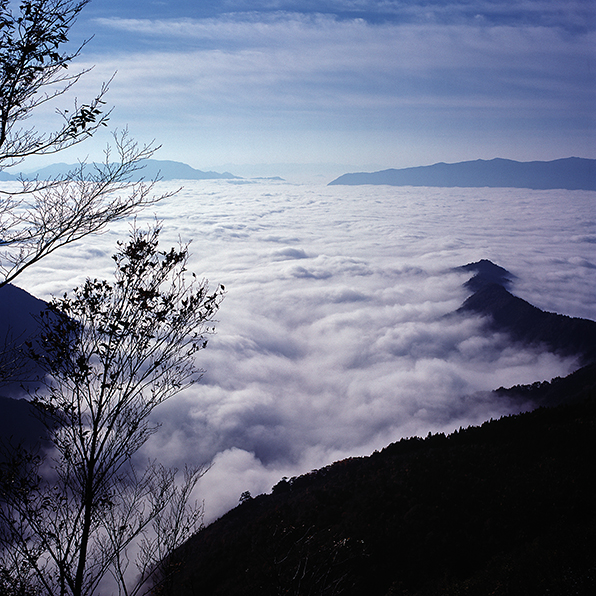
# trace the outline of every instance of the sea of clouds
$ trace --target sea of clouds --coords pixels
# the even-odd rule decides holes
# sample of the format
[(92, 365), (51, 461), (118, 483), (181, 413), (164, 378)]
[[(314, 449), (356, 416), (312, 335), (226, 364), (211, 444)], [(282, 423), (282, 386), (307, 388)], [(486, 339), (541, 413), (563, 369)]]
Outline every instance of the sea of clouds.
[[(493, 399), (491, 389), (566, 375), (579, 366), (575, 360), (513, 345), (501, 334), (486, 334), (478, 317), (449, 317), (469, 295), (462, 285), (470, 276), (454, 268), (486, 257), (517, 276), (511, 291), (542, 309), (596, 320), (596, 193), (577, 191), (538, 191), (514, 189), (452, 189), (373, 186), (333, 187), (277, 182), (185, 181), (159, 184), (158, 190), (182, 189), (173, 197), (138, 215), (138, 225), (157, 218), (163, 222), (162, 247), (191, 240), (191, 269), (214, 284), (225, 284), (227, 294), (218, 316), (217, 331), (197, 361), (206, 372), (201, 382), (154, 411), (162, 426), (143, 453), (168, 465), (209, 462), (213, 465), (198, 486), (197, 497), (205, 500), (207, 522), (234, 506), (242, 492), (265, 493), (282, 477), (297, 475), (345, 457), (368, 454), (402, 437), (450, 430), (532, 406)], [(87, 276), (111, 278), (116, 241), (125, 239), (131, 222), (121, 222), (103, 233), (55, 254), (19, 278), (18, 285), (41, 299), (70, 290)]]

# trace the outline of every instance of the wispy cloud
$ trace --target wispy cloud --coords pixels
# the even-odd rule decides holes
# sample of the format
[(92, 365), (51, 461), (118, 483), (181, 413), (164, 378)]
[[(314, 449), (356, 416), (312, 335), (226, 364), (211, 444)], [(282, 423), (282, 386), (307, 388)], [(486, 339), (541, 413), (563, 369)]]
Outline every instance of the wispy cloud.
[(267, 16), (282, 14), (301, 14), (305, 15), (322, 14), (331, 15), (342, 20), (358, 18), (373, 23), (393, 22), (408, 23), (416, 22), (449, 24), (467, 22), (481, 22), (488, 25), (495, 24), (524, 25), (530, 22), (544, 26), (552, 26), (583, 30), (594, 26), (593, 9), (589, 0), (525, 0), (521, 2), (513, 0), (416, 0), (405, 2), (401, 0), (206, 0), (198, 4), (190, 0), (181, 0), (175, 4), (155, 2), (151, 3), (132, 0), (121, 2), (106, 0), (104, 12), (127, 16), (141, 14), (157, 18), (165, 16), (175, 18), (181, 15), (197, 18), (221, 18), (236, 14)]
[[(109, 98), (117, 107), (117, 118), (140, 130), (150, 126), (167, 145), (171, 143), (172, 130), (197, 137), (221, 150), (222, 137), (232, 135), (227, 150), (233, 153), (235, 144), (248, 144), (252, 135), (254, 151), (271, 138), (277, 147), (283, 134), (295, 135), (308, 130), (321, 140), (328, 131), (369, 136), (377, 131), (383, 144), (386, 130), (409, 139), (417, 133), (425, 142), (451, 133), (456, 145), (473, 133), (492, 134), (496, 145), (500, 147), (499, 135), (518, 136), (520, 128), (538, 136), (566, 129), (587, 144), (596, 101), (596, 83), (586, 66), (593, 58), (596, 32), (571, 35), (559, 28), (533, 26), (485, 26), (477, 24), (371, 24), (362, 19), (338, 20), (334, 15), (274, 14), (229, 15), (216, 19), (149, 20), (104, 18), (98, 21), (102, 28), (113, 29), (136, 38), (149, 38), (151, 43), (120, 51), (118, 46), (89, 57), (97, 65), (92, 77), (105, 79), (118, 70)], [(196, 147), (197, 153), (207, 155), (208, 148)], [(316, 147), (311, 147), (314, 162), (318, 157)], [(497, 150), (490, 157), (506, 152)]]
[[(495, 2), (221, 2), (149, 4), (128, 0), (89, 6), (89, 20), (82, 19), (80, 34), (95, 35), (83, 54), (80, 66), (96, 66), (75, 91), (81, 99), (89, 96), (117, 71), (108, 99), (116, 108), (111, 121), (117, 126), (129, 125), (134, 135), (143, 139), (158, 138), (168, 156), (205, 170), (226, 163), (330, 162), (395, 167), (479, 158), (550, 159), (572, 155), (588, 157), (594, 154), (596, 83), (593, 68), (596, 44), (592, 2)], [(48, 126), (53, 108), (49, 106), (39, 125)]]

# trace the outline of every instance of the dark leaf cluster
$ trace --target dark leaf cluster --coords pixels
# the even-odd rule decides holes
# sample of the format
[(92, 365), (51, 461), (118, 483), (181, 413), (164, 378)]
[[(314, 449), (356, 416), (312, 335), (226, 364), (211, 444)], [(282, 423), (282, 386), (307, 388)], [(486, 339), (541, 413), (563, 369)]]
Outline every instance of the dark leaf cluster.
[[(18, 4), (10, 0), (0, 0), (0, 170), (16, 166), (29, 157), (54, 154), (86, 140), (107, 124), (110, 114), (104, 104), (110, 81), (104, 82), (94, 97), (82, 102), (75, 99), (71, 109), (56, 109), (58, 122), (47, 133), (25, 123), (45, 105), (56, 100), (73, 88), (89, 69), (71, 73), (69, 67), (88, 42), (69, 50), (70, 29), (89, 0), (22, 0)], [(151, 144), (139, 148), (125, 130), (114, 134), (116, 151), (106, 148), (105, 163), (88, 165), (83, 161), (71, 171), (49, 180), (21, 180), (20, 190), (0, 188), (0, 286), (12, 281), (25, 269), (59, 248), (101, 230), (110, 223), (129, 215), (139, 208), (163, 198), (151, 196), (153, 182), (137, 181), (142, 162), (152, 156), (155, 150)]]
[(20, 3), (18, 11), (13, 11), (11, 0), (0, 0), (0, 166), (5, 167), (17, 163), (27, 155), (53, 153), (79, 140), (88, 131), (106, 123), (107, 115), (102, 117), (103, 91), (91, 103), (76, 106), (72, 113), (63, 111), (64, 123), (60, 129), (50, 135), (38, 134), (31, 130), (21, 130), (15, 127), (30, 116), (32, 111), (40, 105), (62, 94), (78, 81), (82, 73), (70, 74), (67, 70), (70, 63), (79, 55), (81, 47), (72, 52), (62, 49), (68, 42), (69, 31), (83, 8), (88, 4), (89, 0), (25, 0)]

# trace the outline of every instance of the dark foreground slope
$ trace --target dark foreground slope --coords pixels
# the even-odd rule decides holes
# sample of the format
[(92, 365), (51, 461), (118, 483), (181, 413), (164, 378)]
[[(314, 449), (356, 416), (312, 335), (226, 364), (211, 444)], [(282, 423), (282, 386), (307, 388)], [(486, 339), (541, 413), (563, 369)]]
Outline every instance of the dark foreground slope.
[[(40, 443), (46, 435), (46, 430), (36, 413), (32, 405), (26, 399), (14, 399), (0, 396), (0, 445), (7, 444), (17, 445), (22, 444), (28, 447), (34, 447)], [(3, 461), (3, 455), (0, 451), (0, 461)]]
[[(19, 348), (25, 341), (30, 339), (37, 334), (38, 326), (36, 319), (48, 306), (45, 302), (34, 297), (24, 290), (10, 283), (0, 288), (0, 395), (15, 397), (24, 397), (28, 390), (33, 390), (36, 385), (34, 381), (41, 376), (41, 372), (31, 360), (24, 357)], [(0, 408), (0, 418), (2, 413), (2, 408)]]
[(556, 387), (560, 400), (576, 403), (505, 418), (447, 435), (402, 440), (369, 457), (344, 460), (307, 475), (279, 482), (270, 495), (249, 499), (192, 538), (178, 554), (181, 564), (170, 593), (179, 595), (266, 595), (283, 594), (406, 595), (468, 594), (563, 595), (596, 593), (596, 485), (592, 480), (596, 458), (596, 371), (593, 365), (583, 376), (590, 381), (578, 389), (571, 376)]
[(454, 187), (508, 187), (541, 189), (596, 190), (596, 160), (572, 157), (547, 162), (543, 161), (521, 162), (505, 159), (481, 160), (452, 163), (438, 163), (433, 165), (398, 169), (391, 169), (375, 172), (350, 173), (342, 175), (328, 184), (333, 185), (358, 185), (367, 184), (403, 186)]

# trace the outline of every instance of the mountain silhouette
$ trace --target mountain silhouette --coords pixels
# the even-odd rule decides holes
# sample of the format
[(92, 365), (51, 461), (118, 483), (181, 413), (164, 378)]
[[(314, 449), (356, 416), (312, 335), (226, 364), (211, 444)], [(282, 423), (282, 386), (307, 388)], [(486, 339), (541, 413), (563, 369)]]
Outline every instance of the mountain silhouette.
[(507, 288), (511, 285), (512, 281), (515, 277), (512, 273), (501, 267), (486, 259), (481, 260), (462, 266), (458, 270), (465, 271), (471, 271), (476, 272), (474, 276), (463, 285), (475, 292), (488, 285), (494, 283)]
[(442, 162), (433, 165), (398, 169), (390, 169), (369, 173), (351, 173), (345, 174), (332, 181), (328, 185), (360, 185), (365, 184), (407, 186), (450, 187), (507, 187), (540, 189), (596, 190), (596, 160), (574, 157), (547, 161), (520, 162), (506, 159), (478, 160), (447, 164)]
[(459, 269), (477, 272), (465, 285), (475, 291), (456, 312), (465, 314), (476, 313), (487, 317), (487, 325), (491, 330), (505, 332), (515, 341), (528, 345), (542, 346), (548, 351), (566, 356), (579, 356), (583, 364), (596, 361), (596, 322), (589, 320), (543, 311), (524, 300), (511, 294), (507, 289), (514, 277), (511, 273), (489, 261), (483, 260), (475, 263), (471, 263)]
[[(34, 407), (25, 399), (16, 399), (0, 396), (0, 446), (6, 442), (10, 442), (14, 445), (23, 444), (29, 447), (34, 448), (47, 436), (47, 431), (36, 412)], [(0, 461), (2, 461), (2, 454), (0, 448)]]
[(172, 581), (164, 593), (179, 596), (260, 596), (264, 594), (339, 594), (351, 596), (512, 595), (526, 596), (593, 594), (596, 587), (593, 564), (596, 559), (596, 485), (592, 477), (596, 447), (596, 369), (593, 364), (578, 384), (572, 375), (556, 384), (560, 406), (507, 417), (444, 435), (403, 439), (370, 456), (343, 460), (305, 475), (280, 481), (268, 495), (242, 495), (241, 504), (189, 539), (172, 557)]
[(36, 380), (42, 376), (41, 372), (33, 362), (22, 354), (20, 348), (26, 340), (30, 340), (38, 334), (38, 323), (36, 319), (47, 307), (46, 302), (36, 298), (24, 290), (11, 284), (0, 287), (0, 364), (3, 368), (0, 380), (0, 394), (12, 397), (21, 397), (38, 385)]
[[(211, 171), (204, 172), (193, 168), (185, 163), (175, 161), (150, 159), (139, 161), (141, 169), (133, 174), (131, 181), (160, 179), (166, 181), (179, 179), (184, 180), (240, 179), (229, 172), (219, 173)], [(80, 171), (80, 165), (73, 164), (57, 163), (26, 174), (10, 174), (6, 172), (0, 172), (0, 180), (17, 180), (20, 176), (26, 180), (41, 179), (53, 179), (66, 176), (70, 173)], [(92, 163), (87, 165), (82, 169), (84, 177), (93, 175), (96, 165)], [(102, 168), (101, 163), (96, 166)]]

